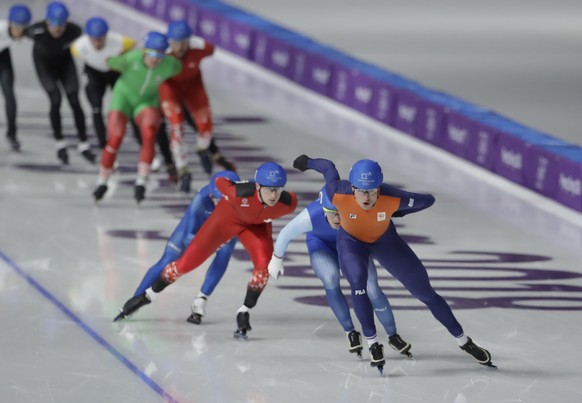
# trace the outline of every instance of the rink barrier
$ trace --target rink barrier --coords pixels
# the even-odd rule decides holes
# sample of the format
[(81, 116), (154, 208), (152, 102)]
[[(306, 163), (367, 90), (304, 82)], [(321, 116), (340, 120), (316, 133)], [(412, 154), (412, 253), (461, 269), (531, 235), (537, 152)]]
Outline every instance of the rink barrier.
[(582, 148), (520, 124), (488, 109), (472, 104), (448, 94), (428, 88), (417, 82), (362, 61), (242, 10), (215, 0), (117, 0), (121, 3), (161, 20), (187, 19), (195, 33), (225, 50), (251, 61), (277, 74), (402, 132), (438, 147), (575, 210), (582, 211)]

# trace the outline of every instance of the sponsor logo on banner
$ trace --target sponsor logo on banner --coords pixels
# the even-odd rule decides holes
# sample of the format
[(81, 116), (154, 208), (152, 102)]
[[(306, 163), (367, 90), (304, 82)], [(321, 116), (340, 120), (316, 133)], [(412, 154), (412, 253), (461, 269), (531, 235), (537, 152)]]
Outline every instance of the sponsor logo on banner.
[(206, 35), (210, 36), (214, 36), (216, 32), (216, 25), (214, 21), (210, 20), (203, 20), (200, 25), (201, 32)]
[(166, 0), (158, 0), (156, 4), (156, 10), (155, 12), (157, 17), (159, 18), (163, 18), (166, 7)]
[(425, 129), (425, 137), (428, 139), (432, 139), (435, 137), (437, 126), (437, 121), (436, 112), (434, 109), (428, 108), (425, 111), (426, 116)]
[(318, 83), (323, 85), (327, 84), (330, 78), (330, 72), (328, 69), (320, 68), (314, 68), (312, 72), (312, 77), (314, 81)]
[(390, 92), (386, 89), (384, 88), (379, 90), (378, 95), (378, 118), (381, 119), (386, 119), (389, 108), (390, 96)]
[(272, 63), (280, 67), (287, 67), (289, 63), (290, 58), (288, 53), (284, 51), (274, 51), (272, 55)]
[(245, 34), (236, 34), (234, 40), (236, 45), (240, 48), (244, 50), (248, 49), (250, 45), (250, 40), (249, 35)]
[(141, 3), (144, 8), (152, 8), (155, 4), (155, 0), (141, 0)]
[(538, 159), (538, 163), (536, 173), (536, 180), (534, 186), (535, 188), (540, 190), (543, 189), (546, 176), (547, 172), (547, 168), (549, 163), (549, 159), (546, 157), (540, 156)]
[(449, 124), (448, 129), (448, 134), (450, 139), (454, 142), (462, 145), (466, 143), (467, 138), (468, 134), (466, 129), (459, 128)]
[(336, 98), (340, 99), (340, 100), (345, 98), (346, 93), (347, 89), (347, 73), (342, 71), (338, 73), (338, 77), (336, 91)]
[(522, 169), (523, 163), (523, 156), (519, 153), (513, 152), (509, 150), (502, 146), (501, 153), (501, 159), (502, 163), (508, 166), (517, 170)]
[(489, 154), (489, 138), (490, 134), (486, 132), (480, 131), (478, 135), (479, 139), (479, 141), (477, 151), (477, 162), (483, 164), (485, 163), (487, 159), (487, 155)]
[(398, 106), (398, 115), (401, 119), (406, 121), (409, 122), (413, 122), (415, 118), (417, 112), (417, 108), (413, 106), (402, 104)]
[(185, 19), (186, 15), (186, 10), (181, 6), (177, 5), (173, 5), (170, 9), (169, 14), (170, 19), (173, 20), (180, 20)]
[(575, 196), (579, 196), (582, 195), (582, 185), (581, 180), (565, 174), (560, 172), (559, 180), (559, 184), (561, 189), (568, 193), (570, 193)]
[(355, 97), (357, 101), (367, 104), (371, 101), (372, 97), (372, 89), (368, 87), (356, 87), (355, 92)]

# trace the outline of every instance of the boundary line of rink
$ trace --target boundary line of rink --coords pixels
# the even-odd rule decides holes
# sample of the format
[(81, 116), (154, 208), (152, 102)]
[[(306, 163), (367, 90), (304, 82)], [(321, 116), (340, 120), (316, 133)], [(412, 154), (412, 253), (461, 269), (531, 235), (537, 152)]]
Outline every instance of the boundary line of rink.
[[(266, 69), (229, 52), (218, 48), (215, 52), (215, 59), (236, 69), (240, 69), (283, 90), (294, 94), (312, 102), (332, 113), (339, 115), (371, 130), (380, 137), (389, 139), (417, 151), (427, 154), (448, 165), (471, 176), (477, 180), (497, 188), (565, 221), (582, 228), (582, 215), (571, 209), (559, 203), (501, 177), (436, 147), (377, 122), (371, 118), (333, 101), (324, 96), (305, 89), (294, 83), (289, 81)], [(167, 24), (162, 21), (131, 8), (123, 4), (109, 0), (83, 0), (106, 9), (110, 12), (127, 19), (134, 23), (143, 25), (146, 30), (157, 30), (163, 32), (167, 29)], [(73, 3), (82, 3), (79, 1), (67, 0), (74, 8)], [(374, 146), (370, 144), (372, 151)]]
[(104, 348), (132, 372), (137, 375), (140, 379), (159, 395), (167, 402), (177, 403), (179, 402), (154, 381), (144, 372), (140, 369), (117, 349), (107, 341), (92, 328), (73, 312), (37, 281), (33, 277), (28, 274), (0, 250), (0, 259), (6, 263), (10, 268), (26, 281), (40, 294), (51, 303), (60, 311), (70, 319), (94, 340)]

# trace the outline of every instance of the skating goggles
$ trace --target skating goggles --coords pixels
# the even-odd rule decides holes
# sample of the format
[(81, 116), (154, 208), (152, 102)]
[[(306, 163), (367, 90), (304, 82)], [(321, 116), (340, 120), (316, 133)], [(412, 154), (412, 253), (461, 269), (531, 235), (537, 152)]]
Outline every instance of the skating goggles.
[(155, 58), (161, 59), (165, 57), (165, 53), (152, 49), (145, 49), (144, 51), (145, 55)]
[(325, 214), (326, 213), (333, 214), (337, 214), (338, 212), (337, 210), (329, 209), (325, 207), (322, 207)]
[(355, 191), (353, 192), (362, 196), (367, 195), (369, 196), (373, 196), (377, 195), (378, 191), (378, 188), (370, 189), (369, 190), (356, 188), (354, 186), (353, 190)]

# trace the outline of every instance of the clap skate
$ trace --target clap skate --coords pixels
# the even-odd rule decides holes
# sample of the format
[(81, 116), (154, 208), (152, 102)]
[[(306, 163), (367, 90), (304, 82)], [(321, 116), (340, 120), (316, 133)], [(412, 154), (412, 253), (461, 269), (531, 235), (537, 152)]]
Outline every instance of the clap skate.
[(376, 342), (371, 345), (369, 349), (371, 356), (371, 366), (376, 367), (379, 371), (382, 376), (383, 370), (385, 364), (384, 351), (383, 345), (377, 342)]
[(361, 333), (355, 330), (351, 330), (347, 335), (347, 337), (349, 344), (349, 352), (357, 354), (357, 355), (361, 360), (362, 356), (362, 352), (363, 348), (362, 343)]
[(145, 198), (145, 186), (143, 185), (136, 185), (134, 188), (134, 197), (137, 203), (140, 204)]
[(191, 180), (192, 178), (190, 173), (186, 171), (180, 175), (179, 180), (179, 185), (180, 191), (185, 193), (189, 193), (191, 189)]
[(474, 358), (482, 365), (488, 366), (490, 367), (497, 368), (492, 362), (492, 357), (488, 350), (481, 347), (474, 343), (470, 337), (468, 337), (468, 341), (462, 346), (460, 346), (461, 349), (469, 354)]
[(123, 307), (120, 311), (121, 311), (113, 320), (114, 323), (122, 319), (126, 319), (142, 307), (152, 302), (145, 292), (142, 293), (137, 295), (131, 298), (125, 303)]
[(105, 184), (101, 184), (94, 190), (93, 194), (95, 201), (96, 202), (100, 201), (104, 196), (108, 189), (108, 186)]
[(209, 176), (211, 176), (213, 169), (213, 162), (212, 157), (209, 151), (209, 150), (204, 149), (206, 150), (198, 150), (197, 152), (199, 156), (202, 167), (205, 173)]
[(57, 150), (57, 157), (61, 162), (64, 165), (68, 165), (69, 163), (69, 159), (68, 152), (65, 146)]
[(411, 352), (410, 354), (411, 344), (403, 340), (398, 334), (393, 334), (395, 335), (389, 336), (389, 341), (388, 343), (390, 347), (401, 354), (406, 356), (408, 357), (412, 357), (412, 356)]
[(219, 153), (217, 152), (212, 155), (214, 161), (224, 169), (236, 172), (236, 167), (233, 163), (229, 161), (223, 156)]
[(19, 152), (21, 148), (21, 145), (14, 135), (7, 135), (7, 139), (12, 150), (16, 152)]
[(249, 312), (239, 312), (236, 317), (237, 325), (237, 329), (234, 333), (234, 337), (239, 339), (246, 340), (248, 339), (247, 332), (248, 331), (252, 330), (249, 320)]
[(207, 297), (196, 297), (192, 303), (191, 307), (192, 313), (187, 319), (188, 322), (195, 324), (200, 324), (203, 316), (205, 316), (205, 309), (207, 302)]

